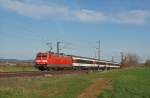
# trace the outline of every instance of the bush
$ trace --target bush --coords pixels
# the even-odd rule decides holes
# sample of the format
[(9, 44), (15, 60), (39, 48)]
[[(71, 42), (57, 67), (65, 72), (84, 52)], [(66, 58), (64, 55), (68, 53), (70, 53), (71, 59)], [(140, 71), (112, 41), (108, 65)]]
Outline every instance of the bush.
[(149, 66), (150, 68), (150, 59), (148, 59), (146, 60), (144, 65), (147, 66)]

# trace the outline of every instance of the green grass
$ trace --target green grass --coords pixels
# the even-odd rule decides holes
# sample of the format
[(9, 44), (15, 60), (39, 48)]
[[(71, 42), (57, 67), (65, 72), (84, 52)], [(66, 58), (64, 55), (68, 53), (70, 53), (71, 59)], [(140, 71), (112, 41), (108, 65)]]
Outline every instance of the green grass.
[(88, 74), (76, 75), (53, 76), (51, 77), (42, 77), (22, 78), (14, 78), (4, 79), (0, 79), (0, 98), (76, 98), (80, 94), (91, 84), (93, 80), (101, 78), (111, 79), (112, 81), (111, 83), (112, 87), (111, 89), (107, 89), (98, 97), (101, 98), (150, 98), (150, 69), (146, 68), (137, 68), (135, 69), (127, 69), (114, 71), (106, 72), (97, 72)]
[(82, 79), (82, 77), (74, 75), (66, 75), (64, 76), (60, 76), (48, 78), (40, 78), (42, 77), (34, 78), (22, 78), (2, 79), (0, 81), (0, 98), (75, 98), (84, 88), (88, 86), (90, 82), (89, 83), (88, 79)]
[(0, 66), (0, 72), (12, 72), (25, 71), (38, 71), (38, 69), (37, 69), (32, 66)]
[(123, 69), (125, 70), (115, 72), (107, 73), (106, 76), (111, 78), (112, 80), (112, 89), (109, 90), (105, 90), (103, 94), (98, 97), (101, 98), (150, 98), (150, 70), (149, 68), (145, 69), (147, 68), (137, 68), (135, 69)]

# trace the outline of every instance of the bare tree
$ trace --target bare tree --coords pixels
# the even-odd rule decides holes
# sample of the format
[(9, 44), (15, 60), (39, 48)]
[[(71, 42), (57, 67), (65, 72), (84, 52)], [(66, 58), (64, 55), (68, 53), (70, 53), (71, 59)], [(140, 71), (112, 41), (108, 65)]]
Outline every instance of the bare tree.
[(150, 59), (148, 59), (146, 60), (144, 65), (147, 66), (149, 66), (150, 68)]
[(122, 67), (124, 67), (137, 66), (139, 63), (139, 58), (136, 54), (130, 53), (129, 53), (125, 55), (122, 62)]

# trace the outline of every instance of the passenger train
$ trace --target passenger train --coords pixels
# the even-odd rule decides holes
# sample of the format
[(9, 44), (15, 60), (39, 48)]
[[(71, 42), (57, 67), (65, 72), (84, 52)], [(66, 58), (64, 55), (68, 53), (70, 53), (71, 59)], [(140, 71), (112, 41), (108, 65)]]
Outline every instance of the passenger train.
[(111, 61), (99, 60), (94, 58), (90, 58), (78, 56), (70, 55), (59, 54), (51, 52), (41, 52), (37, 53), (35, 60), (35, 67), (38, 68), (38, 69), (43, 71), (44, 70), (52, 70), (69, 69), (74, 69), (89, 70), (89, 69), (92, 70), (96, 70), (111, 69), (115, 69), (120, 68), (120, 65), (117, 63)]

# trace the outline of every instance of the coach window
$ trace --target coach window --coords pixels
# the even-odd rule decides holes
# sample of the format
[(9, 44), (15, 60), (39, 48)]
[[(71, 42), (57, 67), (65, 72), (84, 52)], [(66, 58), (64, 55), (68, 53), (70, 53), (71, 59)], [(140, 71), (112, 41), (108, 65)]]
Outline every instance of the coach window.
[(93, 64), (93, 61), (85, 60), (78, 60), (80, 59), (76, 60), (76, 63), (80, 63), (89, 64)]

